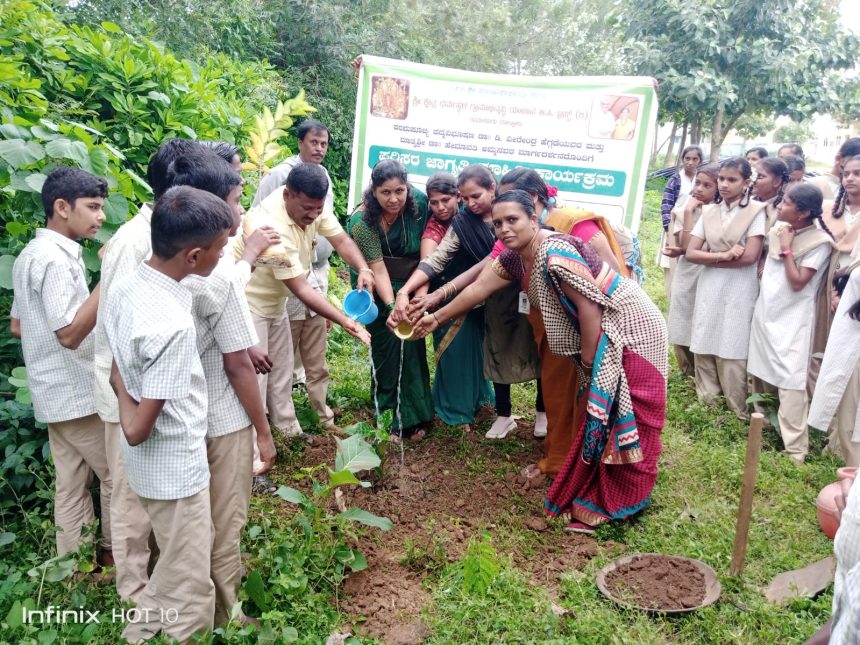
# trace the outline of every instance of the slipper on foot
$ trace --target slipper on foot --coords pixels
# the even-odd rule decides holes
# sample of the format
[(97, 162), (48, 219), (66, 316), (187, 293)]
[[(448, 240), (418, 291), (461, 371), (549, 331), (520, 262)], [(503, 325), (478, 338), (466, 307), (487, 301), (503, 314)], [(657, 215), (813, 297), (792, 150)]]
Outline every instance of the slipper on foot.
[(546, 437), (547, 433), (547, 417), (546, 412), (537, 412), (533, 432), (533, 436), (537, 438), (541, 438)]
[(498, 416), (491, 427), (485, 435), (486, 438), (491, 439), (502, 439), (517, 428), (516, 422), (511, 416), (504, 417)]
[(254, 477), (252, 488), (252, 492), (258, 495), (269, 494), (273, 494), (277, 491), (277, 487), (266, 475), (258, 475)]
[(521, 475), (527, 479), (533, 479), (542, 475), (542, 472), (537, 464), (530, 464), (521, 471)]
[(566, 526), (564, 530), (568, 532), (578, 533), (585, 534), (592, 534), (595, 532), (595, 528), (590, 525), (577, 521), (572, 521)]

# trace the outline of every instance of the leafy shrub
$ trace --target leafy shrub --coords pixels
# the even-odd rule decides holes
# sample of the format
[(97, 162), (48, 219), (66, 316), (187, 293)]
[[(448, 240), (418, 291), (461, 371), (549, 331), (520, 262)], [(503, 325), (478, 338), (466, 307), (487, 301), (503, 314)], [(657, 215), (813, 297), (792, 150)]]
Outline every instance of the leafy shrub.
[[(163, 141), (172, 137), (228, 141), (243, 145), (256, 115), (267, 105), (282, 101), (284, 84), (267, 63), (238, 63), (219, 53), (200, 64), (178, 58), (146, 38), (131, 38), (109, 21), (94, 27), (63, 24), (49, 3), (26, 0), (0, 0), (0, 176), (0, 291), (0, 316), (5, 322), (11, 306), (11, 273), (15, 257), (45, 220), (39, 192), (49, 171), (59, 165), (72, 165), (106, 178), (111, 191), (105, 205), (106, 221), (96, 240), (84, 242), (83, 256), (91, 285), (99, 272), (98, 249), (127, 218), (135, 207), (152, 194), (144, 178), (148, 159)], [(0, 426), (4, 455), (0, 509), (26, 502), (36, 490), (37, 476), (51, 482), (46, 433), (36, 430), (31, 407), (21, 397), (22, 388), (7, 380), (22, 363), (19, 344), (4, 324), (0, 325)], [(301, 100), (302, 114), (313, 108)]]

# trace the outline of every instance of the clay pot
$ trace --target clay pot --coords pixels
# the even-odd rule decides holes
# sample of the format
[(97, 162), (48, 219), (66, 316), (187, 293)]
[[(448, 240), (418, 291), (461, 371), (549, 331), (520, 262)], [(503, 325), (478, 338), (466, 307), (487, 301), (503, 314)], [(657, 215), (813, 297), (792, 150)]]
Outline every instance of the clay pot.
[[(839, 521), (836, 516), (836, 509), (835, 498), (840, 492), (840, 482), (838, 481), (827, 485), (822, 489), (817, 497), (816, 504), (818, 519), (820, 527), (823, 533), (831, 539), (833, 539), (839, 527)], [(845, 479), (855, 480), (858, 469), (857, 467), (843, 467), (836, 470), (840, 480)]]

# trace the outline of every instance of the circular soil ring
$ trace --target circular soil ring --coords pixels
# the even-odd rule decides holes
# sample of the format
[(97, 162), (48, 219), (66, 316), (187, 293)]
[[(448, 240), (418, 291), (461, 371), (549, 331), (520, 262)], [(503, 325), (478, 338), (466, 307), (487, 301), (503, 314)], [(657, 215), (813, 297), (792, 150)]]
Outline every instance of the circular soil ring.
[(595, 582), (604, 595), (621, 606), (637, 608), (656, 613), (671, 614), (687, 613), (714, 603), (721, 593), (721, 586), (713, 569), (700, 561), (684, 557), (649, 553), (630, 555), (617, 559), (598, 571)]

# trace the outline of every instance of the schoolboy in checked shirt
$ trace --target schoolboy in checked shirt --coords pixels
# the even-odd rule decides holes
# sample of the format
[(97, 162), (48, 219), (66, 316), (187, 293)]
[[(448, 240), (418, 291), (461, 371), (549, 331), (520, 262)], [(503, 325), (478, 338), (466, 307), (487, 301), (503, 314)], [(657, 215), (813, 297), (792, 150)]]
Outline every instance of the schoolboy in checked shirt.
[(60, 556), (75, 550), (86, 540), (81, 535), (83, 526), (95, 520), (90, 484), (93, 471), (100, 480), (103, 563), (112, 565), (110, 522), (111, 479), (106, 455), (104, 427), (97, 416), (94, 394), (93, 335), (100, 290), (98, 286), (90, 293), (87, 286), (79, 238), (94, 238), (104, 221), (103, 204), (108, 191), (106, 180), (76, 168), (62, 167), (50, 172), (43, 185), (42, 199), (46, 215), (46, 226), (37, 230), (35, 236), (16, 259), (13, 269), (14, 299), (11, 314), (12, 333), (20, 336), (36, 420), (47, 424), (50, 447), (56, 470), (55, 514), (57, 551)]
[(189, 275), (209, 276), (220, 260), (233, 220), (229, 207), (215, 195), (190, 187), (172, 187), (155, 204), (151, 220), (153, 257), (140, 265), (134, 274), (115, 284), (106, 304), (105, 330), (114, 361), (110, 380), (117, 393), (122, 431), (122, 457), (130, 487), (140, 498), (160, 548), (160, 555), (148, 583), (137, 600), (138, 622), (128, 624), (122, 636), (133, 643), (150, 638), (161, 632), (183, 643), (209, 631), (213, 625), (215, 595), (210, 573), (212, 533), (209, 488), (210, 477), (206, 449), (208, 398), (192, 314), (192, 293), (180, 282)]
[[(275, 448), (258, 387), (255, 369), (246, 350), (259, 342), (244, 292), (245, 283), (240, 277), (232, 257), (225, 255), (209, 277), (190, 275), (181, 282), (192, 292), (192, 309), (197, 335), (197, 344), (207, 385), (209, 405), (206, 443), (210, 474), (210, 502), (214, 533), (211, 562), (211, 577), (215, 586), (215, 627), (227, 623), (238, 596), (241, 574), (240, 538), (247, 520), (251, 492), (254, 431), (262, 455), (264, 472), (270, 470), (275, 458)], [(224, 200), (230, 208), (233, 218), (230, 236), (237, 233), (243, 211), (240, 201), (243, 188), (242, 178), (222, 158), (210, 152), (197, 152), (177, 157), (171, 168), (171, 183), (176, 186), (191, 186), (211, 193)], [(247, 622), (241, 611), (237, 617), (240, 622)]]

